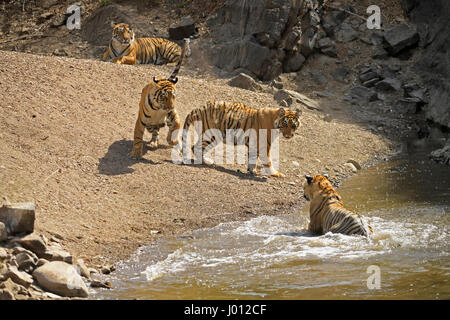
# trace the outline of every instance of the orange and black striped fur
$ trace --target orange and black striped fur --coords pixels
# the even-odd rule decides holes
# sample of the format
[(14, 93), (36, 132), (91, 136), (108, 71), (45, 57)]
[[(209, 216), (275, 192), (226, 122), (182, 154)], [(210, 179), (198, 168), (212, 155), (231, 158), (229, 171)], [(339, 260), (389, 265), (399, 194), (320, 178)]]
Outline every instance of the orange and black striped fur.
[[(103, 61), (111, 60), (116, 63), (123, 64), (154, 64), (159, 65), (171, 63), (178, 63), (181, 57), (182, 48), (177, 44), (164, 38), (135, 38), (135, 34), (133, 30), (128, 24), (121, 23), (119, 24), (112, 24), (113, 28), (112, 37), (107, 50), (103, 56)], [(190, 41), (188, 39), (184, 41)]]
[[(216, 102), (209, 102), (204, 106), (200, 108), (192, 110), (187, 116), (184, 123), (183, 134), (183, 150), (186, 150), (186, 137), (189, 128), (195, 121), (201, 121), (202, 125), (202, 136), (209, 129), (217, 129), (221, 132), (223, 140), (225, 143), (227, 130), (232, 129), (237, 130), (242, 129), (241, 133), (243, 137), (235, 137), (234, 142), (236, 145), (239, 141), (244, 142), (249, 148), (249, 136), (243, 138), (249, 129), (254, 129), (256, 133), (258, 143), (257, 148), (258, 152), (257, 157), (263, 157), (259, 153), (259, 129), (267, 129), (267, 153), (263, 156), (268, 158), (259, 160), (265, 160), (263, 164), (269, 171), (270, 175), (278, 177), (284, 176), (279, 172), (273, 169), (270, 152), (271, 144), (271, 129), (280, 129), (285, 138), (290, 138), (294, 136), (296, 130), (300, 125), (299, 119), (300, 111), (293, 111), (282, 108), (277, 109), (269, 108), (256, 109), (234, 102), (214, 101)], [(202, 142), (202, 154), (212, 149), (218, 143), (214, 137), (203, 137)], [(248, 164), (248, 170), (253, 174), (258, 174), (256, 160)], [(211, 160), (204, 158), (203, 161), (209, 164)]]
[(310, 221), (308, 229), (312, 233), (321, 235), (328, 232), (341, 233), (347, 235), (360, 235), (370, 237), (373, 232), (371, 226), (365, 223), (361, 215), (345, 209), (341, 197), (332, 186), (326, 175), (320, 175), (310, 176), (306, 175), (306, 181), (304, 185), (304, 195), (307, 200), (311, 201), (310, 206)]
[(150, 146), (156, 148), (158, 145), (159, 130), (166, 125), (170, 127), (167, 137), (167, 143), (172, 146), (178, 145), (178, 137), (172, 137), (173, 133), (177, 134), (177, 131), (181, 126), (179, 115), (175, 109), (175, 85), (178, 80), (177, 75), (179, 71), (185, 55), (187, 46), (186, 41), (182, 51), (181, 57), (172, 73), (168, 79), (157, 79), (154, 77), (152, 81), (143, 88), (139, 105), (139, 111), (137, 120), (135, 126), (133, 148), (130, 154), (131, 157), (138, 158), (142, 156), (143, 150), (143, 137), (146, 129), (152, 134), (152, 138), (150, 142)]

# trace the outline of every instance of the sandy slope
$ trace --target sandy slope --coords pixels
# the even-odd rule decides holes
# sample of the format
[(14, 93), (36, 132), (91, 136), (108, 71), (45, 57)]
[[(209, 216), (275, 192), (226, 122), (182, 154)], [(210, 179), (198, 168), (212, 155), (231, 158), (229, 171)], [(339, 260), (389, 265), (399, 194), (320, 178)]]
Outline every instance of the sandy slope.
[[(110, 262), (127, 257), (133, 250), (161, 236), (177, 234), (231, 220), (244, 219), (260, 214), (276, 214), (282, 212), (293, 212), (303, 203), (302, 194), (303, 174), (327, 172), (335, 179), (347, 174), (343, 165), (350, 157), (362, 163), (389, 149), (386, 141), (357, 125), (341, 122), (326, 122), (321, 115), (305, 109), (299, 133), (291, 141), (280, 140), (281, 171), (287, 175), (282, 179), (256, 179), (240, 173), (236, 169), (245, 170), (246, 166), (229, 165), (212, 168), (196, 166), (177, 166), (170, 161), (170, 151), (165, 142), (166, 127), (162, 131), (161, 147), (154, 151), (148, 150), (140, 162), (129, 158), (141, 90), (153, 76), (169, 76), (171, 67), (143, 66), (124, 66), (96, 61), (42, 56), (0, 51), (0, 196), (7, 196), (12, 202), (35, 201), (37, 209), (37, 231), (49, 235), (60, 235), (69, 251), (93, 264)], [(229, 87), (224, 79), (204, 79), (182, 70), (177, 87), (177, 108), (183, 118), (192, 108), (200, 106), (209, 99), (236, 100), (255, 107), (277, 106), (271, 94), (253, 92)]]

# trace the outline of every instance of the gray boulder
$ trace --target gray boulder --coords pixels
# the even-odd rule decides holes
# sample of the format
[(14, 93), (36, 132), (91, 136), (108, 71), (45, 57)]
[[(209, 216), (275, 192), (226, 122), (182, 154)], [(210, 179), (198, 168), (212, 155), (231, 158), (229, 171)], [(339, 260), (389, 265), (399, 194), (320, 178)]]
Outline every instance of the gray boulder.
[(327, 37), (328, 38), (323, 38), (318, 41), (318, 47), (322, 53), (328, 56), (335, 58), (338, 56), (338, 53), (336, 45), (334, 41)]
[(39, 235), (33, 233), (26, 236), (20, 239), (16, 239), (15, 241), (25, 248), (31, 251), (36, 254), (39, 258), (43, 257), (47, 249), (46, 245), (43, 240)]
[(15, 257), (19, 270), (22, 270), (29, 273), (30, 272), (35, 269), (38, 259), (33, 253), (29, 252), (19, 252)]
[(0, 222), (4, 223), (8, 231), (8, 234), (13, 235), (19, 233), (32, 233), (34, 229), (35, 215), (35, 207), (34, 203), (19, 203), (15, 204), (8, 204), (0, 207)]
[(304, 105), (310, 109), (316, 110), (320, 110), (319, 106), (316, 102), (301, 94), (297, 92), (290, 90), (282, 89), (277, 91), (274, 95), (274, 99), (280, 104), (284, 101), (286, 102), (288, 106), (292, 106), (295, 103), (299, 103)]
[(377, 59), (383, 60), (388, 58), (389, 54), (382, 46), (376, 46), (372, 53), (372, 58)]
[(228, 84), (231, 86), (240, 88), (252, 91), (261, 91), (262, 87), (251, 77), (243, 73), (240, 73), (229, 81)]
[(446, 144), (443, 148), (435, 150), (430, 154), (431, 159), (436, 160), (434, 161), (440, 162), (445, 164), (450, 165), (450, 140), (448, 140)]
[(23, 286), (27, 288), (33, 283), (33, 279), (28, 273), (24, 272), (18, 270), (16, 266), (9, 265), (7, 272), (4, 275), (6, 279), (10, 278), (13, 282)]
[(302, 66), (306, 59), (301, 53), (298, 53), (285, 60), (285, 61), (283, 65), (283, 71), (286, 73), (292, 72), (296, 72), (300, 70)]
[(421, 100), (417, 98), (413, 98), (407, 97), (408, 98), (403, 98), (398, 101), (399, 104), (403, 109), (404, 110), (409, 113), (416, 113), (419, 111), (422, 104)]
[(89, 293), (88, 289), (81, 277), (73, 266), (61, 261), (56, 261), (47, 263), (36, 269), (33, 273), (33, 277), (43, 289), (64, 297), (87, 297)]
[(354, 9), (351, 7), (346, 5), (344, 8), (347, 11), (339, 10), (335, 11), (331, 11), (326, 14), (323, 19), (323, 28), (326, 33), (329, 37), (333, 37), (341, 24), (342, 24), (349, 15), (350, 14), (346, 11), (354, 12)]
[(335, 37), (338, 42), (347, 43), (356, 40), (359, 36), (359, 32), (353, 29), (353, 28), (350, 24), (344, 23), (341, 26), (340, 30), (335, 34)]
[[(210, 31), (210, 43), (205, 44), (204, 48), (216, 66), (226, 71), (231, 72), (236, 69), (243, 68), (249, 71), (261, 80), (272, 80), (284, 71), (292, 71), (300, 69), (304, 58), (313, 52), (318, 34), (318, 29), (320, 21), (315, 11), (309, 8), (306, 1), (287, 0), (273, 0), (269, 1), (251, 0), (246, 1), (234, 0), (228, 0), (223, 7), (219, 8), (215, 13), (208, 18), (207, 25)], [(313, 4), (319, 1), (312, 0)]]
[(369, 80), (376, 79), (380, 79), (380, 78), (377, 72), (370, 70), (370, 71), (363, 73), (362, 72), (359, 76), (359, 80), (360, 78), (361, 82), (365, 82)]
[(181, 39), (192, 37), (190, 36), (195, 36), (198, 32), (197, 28), (195, 27), (195, 23), (191, 16), (187, 16), (182, 18), (180, 22), (172, 24), (169, 28), (168, 31), (169, 33), (169, 37), (174, 40), (183, 40)]
[(419, 35), (416, 29), (406, 24), (401, 24), (385, 31), (384, 34), (384, 41), (386, 50), (392, 55), (396, 55), (403, 50), (418, 44), (419, 40)]
[(377, 90), (384, 91), (396, 91), (400, 90), (402, 86), (402, 82), (399, 80), (395, 78), (389, 78), (378, 82), (377, 83), (375, 86)]
[(355, 86), (357, 87), (353, 87), (350, 91), (350, 97), (354, 100), (355, 100), (359, 103), (367, 103), (373, 101), (377, 101), (378, 97), (376, 92), (368, 88), (361, 86)]
[(50, 246), (51, 247), (47, 247), (47, 249), (42, 256), (42, 258), (43, 258), (50, 261), (63, 261), (67, 263), (72, 263), (73, 261), (73, 256), (68, 252), (58, 247)]

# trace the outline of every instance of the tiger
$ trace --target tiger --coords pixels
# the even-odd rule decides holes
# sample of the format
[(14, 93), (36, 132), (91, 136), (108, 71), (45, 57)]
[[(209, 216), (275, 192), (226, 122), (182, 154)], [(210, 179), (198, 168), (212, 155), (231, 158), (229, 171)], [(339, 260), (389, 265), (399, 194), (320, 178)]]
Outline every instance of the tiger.
[[(139, 105), (138, 117), (135, 124), (133, 147), (130, 153), (131, 158), (138, 158), (142, 157), (143, 151), (143, 137), (146, 128), (152, 135), (150, 143), (150, 147), (154, 148), (158, 147), (159, 130), (165, 126), (169, 126), (169, 131), (167, 137), (167, 142), (170, 146), (174, 146), (178, 144), (178, 140), (177, 133), (181, 126), (180, 118), (175, 108), (175, 84), (179, 81), (177, 76), (186, 53), (188, 41), (185, 41), (180, 58), (171, 75), (166, 79), (153, 77), (152, 81), (143, 88)], [(175, 131), (175, 139), (171, 138)]]
[(331, 185), (327, 175), (317, 175), (313, 176), (305, 175), (306, 181), (304, 185), (304, 196), (306, 200), (311, 202), (310, 207), (310, 220), (308, 230), (314, 234), (322, 235), (328, 232), (345, 234), (346, 235), (361, 235), (370, 238), (373, 233), (372, 227), (364, 222), (362, 216), (344, 208), (342, 198)]
[[(237, 102), (213, 101), (209, 101), (203, 106), (193, 110), (186, 116), (183, 128), (182, 141), (182, 150), (186, 153), (186, 141), (189, 128), (194, 122), (198, 121), (202, 123), (202, 135), (204, 138), (200, 141), (202, 150), (203, 162), (209, 165), (213, 162), (205, 157), (205, 151), (210, 150), (219, 143), (214, 136), (210, 137), (205, 137), (205, 131), (212, 129), (218, 130), (222, 135), (222, 141), (226, 141), (225, 136), (228, 130), (233, 129), (237, 132), (241, 132), (239, 136), (234, 137), (234, 145), (238, 144), (239, 141), (244, 142), (249, 149), (249, 160), (250, 160), (250, 154), (248, 130), (253, 128), (256, 133), (257, 151), (255, 161), (249, 161), (248, 162), (248, 170), (251, 174), (260, 175), (256, 165), (256, 159), (264, 157), (265, 162), (264, 166), (271, 176), (278, 177), (285, 176), (280, 172), (275, 170), (273, 167), (270, 153), (271, 149), (271, 129), (280, 129), (284, 137), (288, 139), (293, 137), (296, 129), (300, 126), (299, 118), (301, 114), (300, 110), (293, 111), (282, 108), (266, 108), (256, 109)], [(267, 137), (266, 154), (262, 155), (259, 151), (259, 137), (260, 133), (259, 129), (266, 129)]]
[[(169, 40), (162, 38), (135, 38), (135, 34), (133, 30), (128, 24), (122, 23), (116, 24), (112, 23), (112, 38), (106, 51), (103, 56), (103, 61), (107, 61), (111, 59), (113, 63), (133, 65), (137, 63), (140, 64), (153, 64), (157, 65), (168, 64), (177, 64), (181, 58), (182, 48), (177, 44)], [(189, 45), (188, 43), (187, 55), (189, 56), (190, 52)], [(185, 42), (189, 43), (190, 38), (186, 38)]]

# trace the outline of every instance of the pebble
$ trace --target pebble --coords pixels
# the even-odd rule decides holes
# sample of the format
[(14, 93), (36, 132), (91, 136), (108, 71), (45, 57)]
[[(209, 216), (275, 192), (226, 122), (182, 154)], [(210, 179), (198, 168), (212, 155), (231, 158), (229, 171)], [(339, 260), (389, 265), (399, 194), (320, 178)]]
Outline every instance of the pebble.
[(114, 271), (115, 271), (115, 267), (113, 266), (103, 266), (101, 269), (101, 273), (104, 274), (109, 274)]
[(102, 288), (111, 289), (112, 287), (111, 283), (108, 281), (103, 282), (98, 280), (92, 280), (90, 286), (93, 288)]
[(6, 259), (8, 256), (8, 254), (6, 250), (2, 248), (0, 248), (0, 259)]
[(345, 167), (352, 171), (354, 173), (355, 173), (359, 170), (351, 163), (345, 163)]

